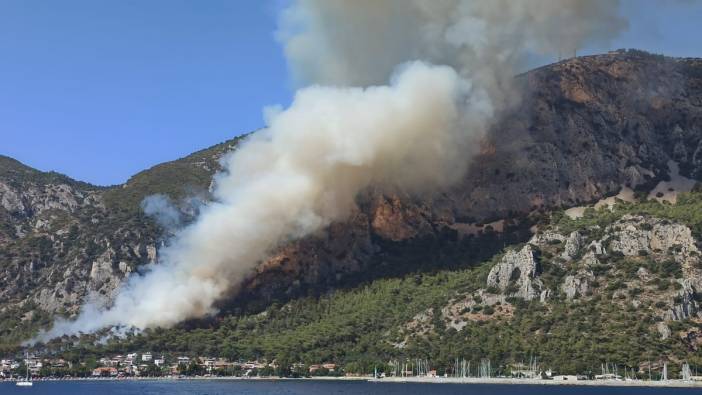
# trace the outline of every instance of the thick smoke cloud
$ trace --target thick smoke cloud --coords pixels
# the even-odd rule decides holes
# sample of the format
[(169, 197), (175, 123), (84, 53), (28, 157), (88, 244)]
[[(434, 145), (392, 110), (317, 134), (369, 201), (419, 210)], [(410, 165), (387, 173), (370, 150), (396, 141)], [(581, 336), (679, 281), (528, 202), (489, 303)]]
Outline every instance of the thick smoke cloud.
[[(289, 109), (267, 113), (269, 127), (254, 134), (223, 161), (224, 171), (215, 178), (214, 201), (201, 208), (199, 219), (178, 231), (171, 242), (160, 251), (160, 262), (143, 275), (133, 275), (125, 283), (111, 308), (104, 310), (88, 303), (76, 321), (60, 321), (39, 339), (118, 325), (142, 328), (173, 325), (183, 320), (214, 313), (214, 303), (235, 289), (252, 270), (283, 244), (321, 230), (332, 222), (344, 220), (354, 206), (355, 197), (366, 188), (400, 188), (411, 193), (432, 191), (461, 177), (480, 138), (510, 97), (510, 84), (515, 66), (527, 52), (569, 51), (591, 40), (607, 40), (626, 25), (614, 14), (615, 2), (594, 0), (466, 1), (357, 0), (353, 1), (299, 0), (283, 13), (279, 34), (293, 73), (304, 88), (298, 91)], [(163, 216), (165, 203), (156, 199), (147, 205)]]
[(238, 150), (224, 160), (226, 172), (217, 175), (214, 202), (203, 208), (197, 221), (180, 231), (171, 244), (160, 251), (161, 263), (153, 266), (145, 276), (132, 276), (117, 297), (113, 307), (105, 312), (89, 304), (76, 322), (58, 322), (46, 338), (78, 331), (92, 331), (109, 325), (123, 325), (139, 327), (168, 326), (190, 317), (200, 317), (213, 312), (213, 304), (230, 290), (277, 247), (289, 240), (299, 238), (322, 229), (333, 221), (343, 219), (352, 208), (358, 192), (371, 185), (388, 185), (412, 191), (449, 184), (460, 173), (470, 151), (469, 140), (462, 134), (465, 127), (483, 130), (483, 122), (491, 117), (489, 103), (472, 103), (471, 85), (459, 77), (452, 68), (415, 62), (403, 66), (390, 85), (364, 88), (334, 88), (315, 86), (300, 90), (290, 108), (273, 116), (268, 128), (252, 135)]
[(619, 0), (479, 0), (475, 1), (455, 0), (299, 0), (282, 14), (278, 38), (282, 43), (291, 69), (297, 82), (302, 85), (311, 83), (360, 86), (384, 83), (397, 65), (410, 60), (420, 59), (435, 64), (449, 65), (465, 76), (478, 77), (492, 90), (512, 77), (513, 67), (521, 62), (526, 54), (570, 54), (588, 44), (606, 44), (628, 26), (628, 22), (617, 14)]

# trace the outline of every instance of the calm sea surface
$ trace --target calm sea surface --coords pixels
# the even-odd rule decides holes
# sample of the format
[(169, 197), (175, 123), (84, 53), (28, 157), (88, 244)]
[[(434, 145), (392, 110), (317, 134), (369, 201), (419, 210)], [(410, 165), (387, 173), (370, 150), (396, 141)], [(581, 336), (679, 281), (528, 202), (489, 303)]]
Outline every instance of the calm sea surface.
[(287, 394), (309, 394), (313, 395), (340, 394), (350, 395), (361, 394), (388, 394), (407, 395), (424, 394), (439, 395), (460, 394), (493, 395), (523, 394), (528, 395), (588, 395), (647, 394), (655, 395), (674, 394), (702, 394), (701, 389), (684, 389), (593, 387), (543, 386), (533, 385), (493, 385), (471, 384), (422, 384), (352, 382), (288, 381), (196, 381), (181, 380), (177, 381), (113, 381), (97, 382), (93, 381), (77, 382), (36, 382), (32, 388), (16, 387), (14, 383), (0, 383), (0, 394), (74, 394), (78, 395), (87, 394), (109, 395), (114, 394), (200, 394), (207, 395), (230, 394), (270, 395)]

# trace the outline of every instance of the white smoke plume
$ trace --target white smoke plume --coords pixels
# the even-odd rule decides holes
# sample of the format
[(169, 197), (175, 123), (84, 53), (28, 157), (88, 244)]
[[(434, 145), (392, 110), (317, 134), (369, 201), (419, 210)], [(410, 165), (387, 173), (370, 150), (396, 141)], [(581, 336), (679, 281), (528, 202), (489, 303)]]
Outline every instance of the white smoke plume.
[(151, 217), (165, 230), (172, 234), (176, 232), (199, 214), (199, 211), (207, 199), (201, 193), (191, 195), (186, 198), (182, 199), (176, 204), (168, 195), (156, 194), (148, 196), (141, 201), (141, 208), (146, 215)]
[(120, 291), (111, 309), (102, 311), (93, 305), (86, 306), (77, 321), (57, 322), (52, 331), (43, 338), (80, 331), (93, 331), (106, 326), (123, 325), (138, 327), (169, 326), (190, 317), (200, 317), (213, 312), (213, 304), (233, 287), (273, 250), (281, 244), (317, 231), (334, 221), (343, 219), (352, 207), (356, 194), (368, 185), (391, 185), (411, 191), (430, 186), (445, 185), (461, 174), (470, 148), (462, 128), (484, 129), (483, 122), (491, 117), (489, 103), (472, 103), (471, 86), (447, 66), (431, 66), (418, 62), (405, 65), (389, 86), (362, 88), (334, 88), (315, 86), (300, 90), (290, 108), (274, 116), (268, 128), (253, 135), (223, 163), (227, 171), (217, 176), (214, 202), (202, 209), (198, 221), (184, 228), (170, 245), (161, 250), (161, 263), (153, 266), (145, 276), (132, 276)]
[(356, 195), (368, 187), (400, 188), (409, 192), (432, 191), (461, 177), (475, 149), (475, 140), (479, 139), (505, 104), (514, 68), (527, 51), (545, 52), (576, 48), (589, 40), (604, 40), (616, 34), (626, 23), (615, 16), (616, 3), (596, 0), (466, 1), (357, 0), (353, 1), (299, 0), (283, 13), (279, 33), (294, 75), (302, 85), (317, 83), (298, 91), (289, 109), (268, 113), (269, 126), (253, 135), (223, 161), (224, 171), (215, 178), (214, 201), (201, 209), (198, 220), (182, 229), (160, 253), (160, 262), (143, 275), (134, 275), (125, 282), (111, 308), (105, 310), (88, 303), (76, 321), (59, 321), (38, 339), (44, 340), (64, 334), (93, 331), (108, 326), (122, 325), (142, 328), (173, 325), (183, 320), (214, 314), (214, 303), (235, 289), (257, 265), (281, 245), (321, 230), (332, 222), (343, 220), (353, 208)]
[(173, 231), (181, 227), (182, 223), (182, 214), (173, 204), (168, 196), (161, 194), (157, 194), (146, 197), (141, 203), (141, 208), (145, 214), (155, 219), (160, 226), (169, 231)]
[(617, 14), (620, 2), (616, 0), (356, 0), (299, 0), (282, 14), (278, 36), (283, 45), (291, 70), (298, 83), (303, 84), (311, 83), (360, 86), (384, 83), (397, 65), (410, 60), (420, 59), (435, 64), (449, 65), (464, 75), (479, 79), (491, 92), (513, 76), (513, 69), (529, 54), (571, 55), (588, 44), (607, 44), (628, 26), (628, 21)]

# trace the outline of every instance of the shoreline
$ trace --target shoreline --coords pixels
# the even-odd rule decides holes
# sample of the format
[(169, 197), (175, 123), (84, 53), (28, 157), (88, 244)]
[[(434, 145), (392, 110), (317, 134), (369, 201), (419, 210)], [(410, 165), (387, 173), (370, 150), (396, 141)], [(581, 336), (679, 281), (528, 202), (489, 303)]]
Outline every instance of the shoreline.
[[(290, 377), (262, 376), (249, 377), (233, 376), (193, 376), (183, 377), (171, 376), (149, 377), (132, 376), (128, 377), (76, 377), (54, 378), (39, 378), (31, 380), (33, 382), (52, 382), (75, 381), (115, 382), (128, 381), (309, 381), (313, 380), (318, 381), (372, 381), (371, 377), (339, 376), (341, 377), (331, 376), (305, 377), (296, 378)], [(8, 382), (12, 383), (22, 381), (17, 379), (0, 379), (0, 383)]]
[[(355, 382), (362, 381), (371, 383), (418, 384), (441, 384), (468, 385), (472, 384), (503, 385), (535, 385), (580, 386), (609, 387), (641, 387), (664, 388), (702, 388), (702, 381), (690, 381), (676, 380), (658, 381), (636, 380), (581, 380), (573, 381), (533, 379), (495, 378), (465, 378), (443, 377), (398, 377), (380, 378), (348, 376), (337, 377), (329, 376), (296, 378), (278, 377), (246, 377), (224, 376), (176, 377), (126, 377), (118, 378), (114, 377), (100, 378), (89, 377), (81, 378), (44, 378), (31, 381), (36, 382), (73, 382), (77, 381), (100, 382), (145, 381), (273, 381), (351, 381)], [(12, 383), (18, 381), (14, 379), (2, 379), (0, 383)]]
[(673, 380), (659, 381), (637, 380), (578, 380), (574, 381), (558, 380), (530, 379), (496, 378), (463, 378), (441, 377), (389, 377), (391, 378), (368, 379), (369, 382), (413, 383), (454, 384), (488, 384), (511, 385), (545, 385), (578, 386), (615, 387), (643, 387), (666, 388), (702, 388), (702, 381), (693, 381)]

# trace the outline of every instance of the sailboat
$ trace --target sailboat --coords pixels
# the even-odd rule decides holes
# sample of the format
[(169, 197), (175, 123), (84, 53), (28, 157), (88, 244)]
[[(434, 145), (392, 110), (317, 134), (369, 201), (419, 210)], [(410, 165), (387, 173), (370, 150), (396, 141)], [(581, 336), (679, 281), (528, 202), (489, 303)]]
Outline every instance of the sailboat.
[(16, 382), (16, 386), (26, 387), (30, 387), (34, 385), (33, 384), (31, 380), (30, 382), (29, 371), (29, 362), (28, 351), (26, 354), (26, 376), (24, 380), (21, 380)]

